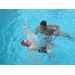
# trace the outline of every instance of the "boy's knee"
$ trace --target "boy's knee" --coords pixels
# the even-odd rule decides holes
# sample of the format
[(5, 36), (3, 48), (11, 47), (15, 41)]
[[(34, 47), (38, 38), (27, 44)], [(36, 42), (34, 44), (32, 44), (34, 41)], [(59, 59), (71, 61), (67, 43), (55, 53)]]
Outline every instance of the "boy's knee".
[(50, 51), (47, 51), (47, 53), (52, 53), (51, 49)]

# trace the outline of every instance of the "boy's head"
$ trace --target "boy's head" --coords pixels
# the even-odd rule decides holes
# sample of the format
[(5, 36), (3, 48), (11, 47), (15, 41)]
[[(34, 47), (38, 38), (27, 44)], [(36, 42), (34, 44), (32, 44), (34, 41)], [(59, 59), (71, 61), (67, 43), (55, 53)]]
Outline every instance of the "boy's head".
[(21, 43), (22, 46), (26, 46), (27, 40), (23, 40)]

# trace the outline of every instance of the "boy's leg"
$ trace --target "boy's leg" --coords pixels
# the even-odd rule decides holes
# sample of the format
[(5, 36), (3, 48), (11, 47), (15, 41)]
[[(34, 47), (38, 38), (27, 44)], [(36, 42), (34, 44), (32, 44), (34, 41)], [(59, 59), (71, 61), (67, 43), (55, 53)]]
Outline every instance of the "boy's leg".
[(51, 49), (54, 45), (58, 45), (55, 43), (48, 43), (48, 47), (47, 45), (46, 49)]
[(52, 56), (52, 51), (50, 50), (51, 51), (47, 51), (45, 52), (51, 56)]
[[(52, 53), (51, 49), (50, 51), (47, 51), (45, 52), (49, 54), (49, 59), (55, 61), (57, 61), (56, 57), (53, 57)], [(51, 59), (51, 57), (52, 57), (52, 58)]]

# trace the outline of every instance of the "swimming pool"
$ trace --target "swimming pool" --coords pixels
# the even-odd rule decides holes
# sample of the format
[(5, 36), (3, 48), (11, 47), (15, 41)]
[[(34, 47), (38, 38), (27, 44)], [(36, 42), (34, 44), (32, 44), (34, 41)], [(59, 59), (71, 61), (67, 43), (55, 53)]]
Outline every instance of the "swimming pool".
[(57, 43), (58, 46), (57, 46), (52, 49), (53, 53), (53, 56), (56, 57), (57, 57), (57, 61), (53, 61), (49, 60), (49, 56), (47, 54), (41, 53), (41, 54), (36, 51), (33, 51), (33, 55), (36, 60), (36, 62), (33, 61), (29, 52), (27, 49), (27, 47), (22, 47), (21, 45), (21, 41), (26, 38), (27, 39), (24, 28), (23, 29), (23, 24), (26, 24), (27, 27), (30, 32), (35, 33), (35, 29), (39, 26), (41, 21), (44, 20), (47, 22), (47, 25), (57, 25), (61, 28), (58, 30), (66, 33), (70, 33), (68, 34), (75, 37), (74, 33), (75, 29), (75, 10), (73, 9), (0, 9), (0, 65), (75, 65), (75, 58), (74, 60), (75, 54), (75, 43), (71, 41), (64, 37), (60, 37), (60, 36), (54, 41), (53, 42)]

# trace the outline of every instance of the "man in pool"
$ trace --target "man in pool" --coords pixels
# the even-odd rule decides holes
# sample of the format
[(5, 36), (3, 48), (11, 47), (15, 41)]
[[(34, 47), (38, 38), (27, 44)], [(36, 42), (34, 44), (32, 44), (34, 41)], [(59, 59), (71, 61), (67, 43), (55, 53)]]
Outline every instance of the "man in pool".
[[(49, 36), (53, 35), (57, 35), (64, 36), (68, 38), (73, 41), (72, 37), (67, 34), (68, 33), (64, 33), (60, 31), (59, 30), (59, 26), (55, 25), (47, 25), (46, 21), (43, 21), (39, 24), (41, 25), (37, 27), (36, 30), (35, 35), (38, 34), (39, 31), (42, 35), (44, 32), (44, 34)], [(57, 29), (52, 29), (55, 28)]]

